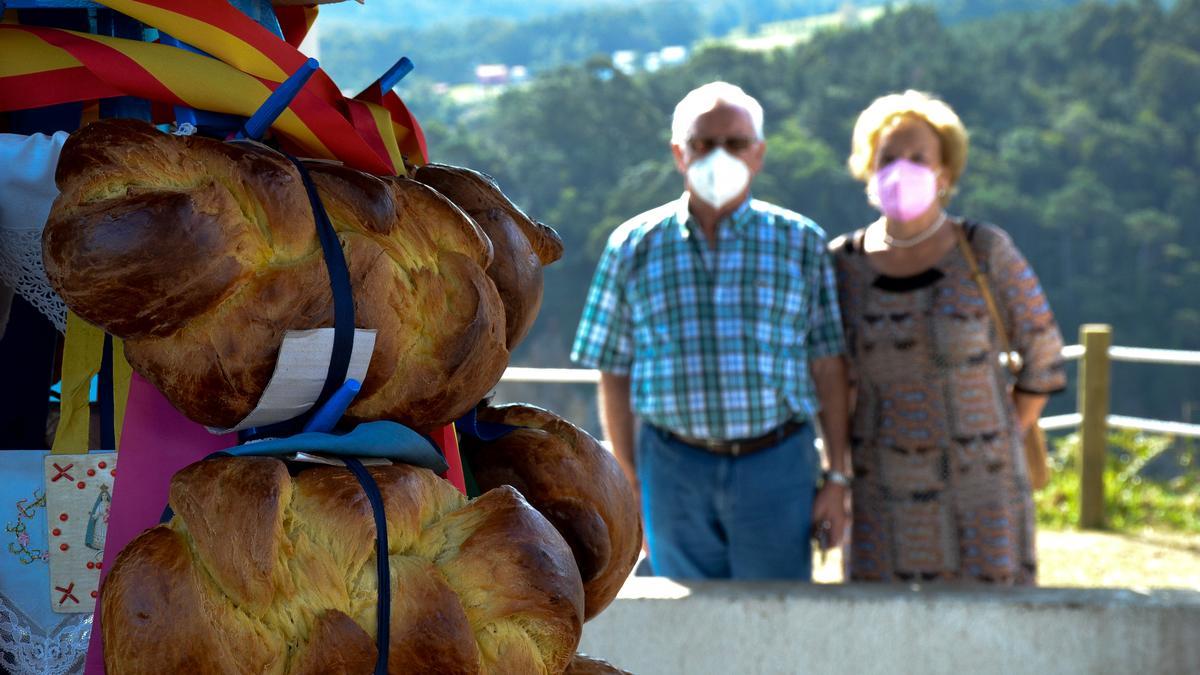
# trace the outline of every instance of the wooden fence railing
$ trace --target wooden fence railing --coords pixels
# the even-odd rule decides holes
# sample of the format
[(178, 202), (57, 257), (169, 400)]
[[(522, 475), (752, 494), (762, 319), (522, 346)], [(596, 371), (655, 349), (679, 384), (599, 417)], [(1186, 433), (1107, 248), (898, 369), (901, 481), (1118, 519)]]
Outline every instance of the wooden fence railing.
[[(1103, 480), (1109, 429), (1133, 429), (1171, 435), (1200, 438), (1200, 424), (1139, 418), (1110, 414), (1110, 369), (1113, 361), (1181, 366), (1200, 366), (1200, 352), (1112, 346), (1112, 327), (1102, 324), (1091, 324), (1080, 327), (1080, 344), (1063, 347), (1063, 357), (1069, 360), (1079, 360), (1077, 413), (1045, 417), (1039, 420), (1039, 426), (1048, 431), (1078, 428), (1080, 432), (1080, 467), (1081, 493), (1080, 526), (1086, 528), (1102, 528), (1105, 523), (1105, 500)], [(596, 384), (599, 380), (599, 371), (586, 369), (509, 367), (501, 382), (528, 382), (570, 384)]]

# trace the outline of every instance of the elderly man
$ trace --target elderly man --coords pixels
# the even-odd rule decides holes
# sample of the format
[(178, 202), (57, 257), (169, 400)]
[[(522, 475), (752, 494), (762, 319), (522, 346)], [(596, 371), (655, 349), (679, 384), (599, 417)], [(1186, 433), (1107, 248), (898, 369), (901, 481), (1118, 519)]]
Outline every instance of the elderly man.
[[(714, 81), (691, 92), (675, 107), (671, 149), (687, 190), (680, 199), (631, 219), (612, 233), (599, 263), (572, 349), (574, 362), (602, 370), (599, 392), (602, 423), (618, 460), (640, 495), (651, 565), (656, 574), (677, 578), (810, 579), (813, 532), (824, 547), (837, 545), (847, 522), (847, 385), (840, 317), (824, 233), (808, 218), (750, 197), (750, 183), (761, 168), (766, 149), (760, 103), (732, 84)], [(816, 488), (820, 465), (814, 445), (814, 421), (819, 414), (830, 466), (819, 492)]]

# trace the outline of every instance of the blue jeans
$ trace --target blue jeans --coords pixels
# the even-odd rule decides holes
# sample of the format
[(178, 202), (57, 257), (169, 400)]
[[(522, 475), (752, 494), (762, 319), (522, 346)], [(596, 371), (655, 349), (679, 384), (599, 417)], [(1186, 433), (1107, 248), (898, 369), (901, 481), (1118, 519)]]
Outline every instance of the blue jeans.
[(782, 579), (811, 580), (812, 557), (810, 526), (818, 464), (812, 425), (806, 425), (776, 446), (741, 457), (722, 456), (674, 440), (649, 424), (642, 424), (637, 445), (637, 469), (642, 488), (642, 507), (653, 574), (680, 579)]

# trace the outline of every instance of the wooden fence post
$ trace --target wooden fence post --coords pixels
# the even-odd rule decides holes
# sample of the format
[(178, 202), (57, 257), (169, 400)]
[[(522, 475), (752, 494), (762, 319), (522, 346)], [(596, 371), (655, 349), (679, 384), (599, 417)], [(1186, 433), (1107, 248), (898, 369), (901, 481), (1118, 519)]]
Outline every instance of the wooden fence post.
[(1080, 428), (1081, 490), (1080, 527), (1099, 530), (1105, 526), (1104, 472), (1107, 456), (1107, 420), (1110, 397), (1110, 363), (1108, 351), (1112, 340), (1112, 326), (1101, 324), (1081, 325), (1079, 338), (1085, 349), (1079, 372), (1078, 397), (1078, 409), (1082, 416)]

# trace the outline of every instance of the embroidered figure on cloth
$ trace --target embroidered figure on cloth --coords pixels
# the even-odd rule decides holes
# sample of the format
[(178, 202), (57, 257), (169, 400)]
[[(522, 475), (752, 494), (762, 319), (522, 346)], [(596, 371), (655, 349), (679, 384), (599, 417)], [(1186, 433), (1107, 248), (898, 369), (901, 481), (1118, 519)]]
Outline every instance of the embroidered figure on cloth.
[[(85, 546), (103, 553), (111, 502), (111, 498), (108, 485), (101, 484), (94, 504), (90, 513), (85, 538)], [(101, 556), (97, 556), (98, 561)]]

